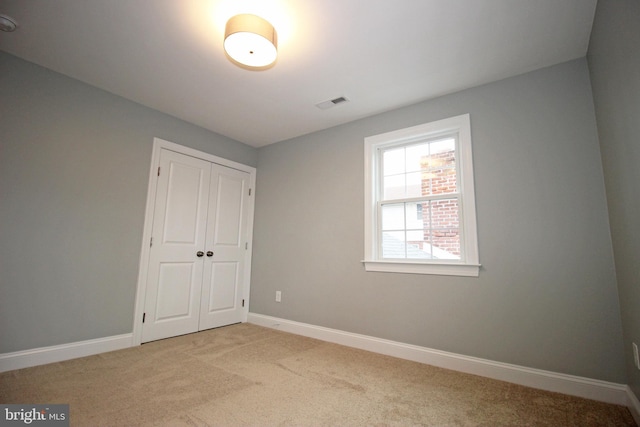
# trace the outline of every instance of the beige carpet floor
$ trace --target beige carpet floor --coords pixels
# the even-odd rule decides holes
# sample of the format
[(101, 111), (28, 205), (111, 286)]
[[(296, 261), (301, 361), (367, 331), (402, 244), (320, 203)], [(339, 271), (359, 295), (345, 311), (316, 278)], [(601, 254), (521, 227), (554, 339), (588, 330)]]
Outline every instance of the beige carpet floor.
[(0, 403), (69, 403), (71, 426), (237, 426), (371, 426), (392, 425), (459, 426), (634, 426), (634, 421), (627, 408), (524, 387), (341, 346), (245, 323), (150, 343), (138, 347), (57, 363), (7, 372), (0, 374)]

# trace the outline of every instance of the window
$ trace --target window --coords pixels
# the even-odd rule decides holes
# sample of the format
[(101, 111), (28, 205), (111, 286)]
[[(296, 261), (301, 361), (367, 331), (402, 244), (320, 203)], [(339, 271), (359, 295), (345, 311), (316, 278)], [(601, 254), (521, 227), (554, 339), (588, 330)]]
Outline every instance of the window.
[(470, 276), (478, 276), (480, 268), (477, 245), (475, 203), (469, 114), (365, 138), (365, 257), (364, 264), (367, 271), (373, 271)]

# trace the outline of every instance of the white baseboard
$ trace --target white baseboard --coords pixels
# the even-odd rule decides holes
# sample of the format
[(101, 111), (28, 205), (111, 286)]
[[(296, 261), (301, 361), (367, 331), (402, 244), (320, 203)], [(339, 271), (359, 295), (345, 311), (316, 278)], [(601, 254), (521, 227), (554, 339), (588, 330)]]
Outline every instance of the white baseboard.
[(526, 367), (488, 360), (403, 343), (287, 320), (249, 312), (248, 322), (259, 325), (338, 344), (444, 368), (550, 391), (631, 407), (630, 395), (635, 397), (627, 385), (614, 383)]
[[(631, 389), (626, 385), (547, 371), (483, 359), (362, 335), (288, 320), (254, 313), (248, 313), (248, 322), (258, 325), (334, 343), (444, 368), (477, 375), (531, 387), (625, 406), (629, 408), (636, 422), (640, 425), (640, 402)], [(133, 333), (10, 353), (0, 354), (0, 372), (57, 362), (131, 347), (133, 342)]]
[(636, 423), (640, 426), (640, 402), (636, 396), (633, 392), (630, 387), (627, 386), (628, 405), (627, 405)]
[(120, 335), (65, 344), (8, 353), (0, 354), (0, 372), (2, 372), (51, 363), (117, 350), (132, 346), (132, 340), (133, 336), (130, 332), (129, 334)]

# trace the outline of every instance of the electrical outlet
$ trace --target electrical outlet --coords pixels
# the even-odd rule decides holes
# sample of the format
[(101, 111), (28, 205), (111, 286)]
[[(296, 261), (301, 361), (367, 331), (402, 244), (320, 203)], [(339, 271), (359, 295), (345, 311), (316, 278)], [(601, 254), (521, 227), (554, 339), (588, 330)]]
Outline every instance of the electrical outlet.
[(636, 368), (640, 369), (640, 361), (639, 357), (638, 346), (635, 344), (637, 343), (632, 343), (633, 352), (634, 360), (634, 364)]
[(281, 302), (281, 299), (282, 295), (281, 291), (276, 291), (275, 301), (277, 302)]

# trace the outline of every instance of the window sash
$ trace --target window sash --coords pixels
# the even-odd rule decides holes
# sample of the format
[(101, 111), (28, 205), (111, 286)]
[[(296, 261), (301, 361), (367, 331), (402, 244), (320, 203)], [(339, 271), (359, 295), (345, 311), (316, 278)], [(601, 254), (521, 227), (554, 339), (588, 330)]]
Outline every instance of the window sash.
[[(427, 263), (466, 263), (465, 239), (464, 224), (462, 211), (463, 207), (462, 195), (458, 192), (451, 194), (441, 194), (429, 196), (378, 201), (376, 208), (376, 234), (375, 238), (376, 242), (376, 259), (383, 260), (410, 260), (414, 262)], [(457, 204), (458, 210), (457, 227), (434, 227), (431, 219), (428, 229), (432, 232), (436, 230), (442, 231), (445, 230), (457, 229), (459, 237), (459, 258), (455, 259), (431, 258), (423, 259), (421, 258), (409, 257), (405, 247), (405, 257), (384, 257), (383, 236), (385, 232), (395, 231), (407, 233), (409, 231), (425, 230), (416, 228), (407, 227), (406, 220), (403, 228), (391, 230), (384, 229), (383, 224), (383, 207), (389, 205), (404, 204), (405, 208), (407, 204), (417, 203), (421, 203), (440, 200), (455, 200)], [(429, 244), (433, 247), (440, 249), (433, 241)]]
[[(422, 173), (426, 171), (421, 169), (408, 171), (405, 169), (404, 173), (389, 175), (384, 175), (384, 156), (387, 151), (396, 150), (402, 148), (412, 147), (423, 144), (430, 144), (449, 139), (453, 139), (454, 143), (454, 160), (455, 162), (453, 167), (446, 166), (441, 169), (452, 169), (455, 171), (456, 183), (456, 190), (448, 193), (437, 193), (447, 195), (460, 193), (461, 178), (459, 163), (460, 152), (459, 133), (456, 129), (456, 131), (446, 131), (424, 137), (413, 138), (399, 142), (394, 142), (378, 146), (375, 157), (376, 190), (376, 200), (381, 201), (395, 200), (397, 199), (386, 198), (384, 193), (385, 177), (392, 176), (399, 176), (404, 175), (405, 179), (405, 191), (406, 189), (406, 176), (412, 173)], [(426, 170), (437, 170), (437, 168), (429, 167)], [(423, 195), (415, 197), (425, 197)], [(432, 153), (431, 156), (438, 153)]]

